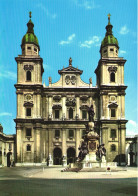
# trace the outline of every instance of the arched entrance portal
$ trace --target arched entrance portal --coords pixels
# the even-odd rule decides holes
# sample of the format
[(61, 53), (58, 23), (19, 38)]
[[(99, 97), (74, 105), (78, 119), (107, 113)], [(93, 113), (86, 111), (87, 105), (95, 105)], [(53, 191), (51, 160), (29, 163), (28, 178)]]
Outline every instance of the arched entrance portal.
[(76, 152), (74, 148), (70, 147), (69, 149), (68, 147), (67, 154), (67, 164), (72, 163), (76, 162), (75, 161), (76, 156)]
[(7, 167), (10, 167), (11, 164), (10, 155), (13, 153), (9, 152), (7, 154)]
[(53, 152), (53, 155), (54, 165), (61, 165), (62, 163), (62, 150), (59, 148), (55, 148)]

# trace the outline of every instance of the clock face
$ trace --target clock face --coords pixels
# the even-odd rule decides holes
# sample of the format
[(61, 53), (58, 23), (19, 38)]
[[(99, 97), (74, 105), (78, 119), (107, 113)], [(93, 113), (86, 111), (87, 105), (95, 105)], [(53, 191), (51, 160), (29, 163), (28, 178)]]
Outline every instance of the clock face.
[(29, 93), (27, 96), (26, 94), (26, 100), (29, 101), (33, 98), (32, 97)]

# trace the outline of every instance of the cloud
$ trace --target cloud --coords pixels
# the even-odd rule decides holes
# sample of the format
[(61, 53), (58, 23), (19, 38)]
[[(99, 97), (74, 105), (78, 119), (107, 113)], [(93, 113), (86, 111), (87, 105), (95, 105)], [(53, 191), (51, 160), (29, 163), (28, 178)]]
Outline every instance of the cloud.
[(125, 24), (122, 28), (121, 26), (120, 33), (120, 34), (124, 35), (128, 33), (129, 31), (129, 30)]
[(92, 36), (94, 37), (89, 38), (89, 40), (85, 40), (85, 41), (81, 43), (80, 41), (80, 47), (84, 47), (91, 48), (92, 45), (99, 46), (100, 43), (98, 43), (100, 39), (100, 37), (96, 36)]
[(87, 10), (91, 10), (97, 8), (101, 7), (100, 6), (95, 4), (94, 0), (88, 0), (90, 1), (86, 0), (74, 0), (74, 1), (77, 6), (85, 8)]
[(44, 63), (43, 66), (45, 70), (51, 70), (51, 66), (49, 66), (49, 65)]
[(40, 3), (41, 4), (37, 4), (36, 7), (39, 8), (46, 13), (47, 16), (53, 19), (54, 19), (58, 16), (54, 13), (55, 14), (51, 14), (47, 8), (42, 4)]
[(126, 54), (126, 51), (122, 50), (120, 50), (119, 53), (122, 54)]
[(129, 120), (126, 126), (127, 127), (126, 131), (126, 135), (134, 135), (138, 134), (138, 124), (134, 121), (133, 120)]
[(0, 73), (0, 77), (5, 78), (12, 80), (15, 80), (13, 81), (17, 80), (17, 74), (13, 72), (9, 71), (1, 71)]
[(73, 40), (75, 38), (75, 34), (73, 34), (69, 36), (66, 41), (63, 40), (58, 43), (61, 45), (70, 44)]
[(12, 113), (2, 112), (4, 113), (0, 113), (0, 116), (12, 116)]

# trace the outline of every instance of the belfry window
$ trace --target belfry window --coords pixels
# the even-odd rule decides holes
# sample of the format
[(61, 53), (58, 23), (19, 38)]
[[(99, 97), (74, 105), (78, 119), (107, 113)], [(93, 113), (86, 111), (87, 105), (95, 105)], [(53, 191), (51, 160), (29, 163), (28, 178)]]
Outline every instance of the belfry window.
[(87, 111), (86, 110), (82, 110), (82, 119), (87, 119)]
[(29, 151), (31, 151), (31, 145), (29, 144), (27, 144), (26, 150)]
[(112, 144), (111, 147), (111, 152), (117, 151), (116, 150), (116, 145)]
[(111, 129), (111, 138), (116, 138), (116, 130), (115, 129)]
[(110, 80), (111, 82), (115, 82), (115, 73), (113, 71), (110, 75)]
[(116, 110), (115, 109), (111, 109), (111, 117), (116, 117)]
[(71, 107), (69, 110), (69, 119), (73, 119), (73, 109)]
[(37, 50), (38, 49), (34, 48), (34, 51), (37, 52)]
[(55, 110), (55, 119), (59, 119), (59, 110)]
[(26, 137), (31, 137), (31, 128), (26, 128)]
[(32, 72), (28, 71), (26, 73), (26, 79), (27, 81), (31, 81), (31, 73)]
[(26, 108), (26, 116), (31, 116), (31, 108)]

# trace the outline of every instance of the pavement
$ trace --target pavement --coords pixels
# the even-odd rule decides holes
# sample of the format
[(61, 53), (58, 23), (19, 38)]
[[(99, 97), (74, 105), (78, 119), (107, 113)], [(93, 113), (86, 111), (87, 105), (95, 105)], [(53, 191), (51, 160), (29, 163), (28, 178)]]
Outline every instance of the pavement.
[(34, 173), (27, 177), (35, 178), (54, 179), (108, 179), (125, 178), (137, 178), (138, 176), (138, 171), (136, 167), (134, 168), (127, 168), (127, 171), (126, 168), (120, 168), (119, 167), (120, 171), (115, 171), (113, 173), (111, 169), (111, 172), (91, 172), (88, 170), (89, 171), (72, 172), (60, 172), (64, 169), (62, 168), (45, 168), (43, 167), (38, 173)]
[(137, 168), (128, 168), (127, 171), (122, 170), (122, 171), (108, 173), (104, 172), (60, 172), (64, 167), (17, 167), (9, 168), (5, 167), (0, 169), (0, 196), (46, 196), (63, 196), (61, 195), (68, 196), (112, 196), (137, 196), (137, 179), (138, 173)]

